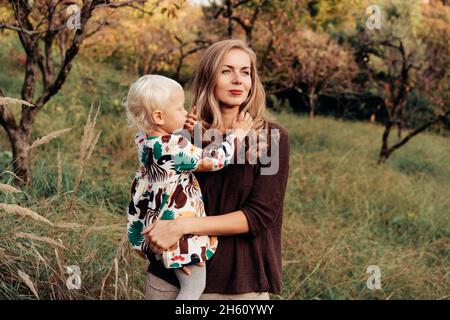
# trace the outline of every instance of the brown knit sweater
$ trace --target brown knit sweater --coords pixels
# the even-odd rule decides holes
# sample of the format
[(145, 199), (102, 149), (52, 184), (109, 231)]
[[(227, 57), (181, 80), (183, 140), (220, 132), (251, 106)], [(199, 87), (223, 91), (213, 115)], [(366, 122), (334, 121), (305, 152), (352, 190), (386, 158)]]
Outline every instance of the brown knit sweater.
[[(195, 173), (201, 187), (207, 216), (211, 216), (224, 214), (239, 210), (243, 211), (247, 219), (250, 229), (249, 233), (229, 236), (219, 236), (218, 248), (213, 257), (206, 262), (207, 272), (206, 287), (204, 293), (237, 294), (251, 292), (269, 292), (280, 295), (282, 288), (281, 238), (283, 203), (288, 178), (289, 166), (289, 143), (286, 129), (275, 123), (269, 123), (269, 128), (278, 129), (280, 133), (279, 146), (279, 168), (277, 173), (273, 175), (260, 175), (261, 164), (254, 165), (248, 164), (231, 164), (221, 171)], [(173, 271), (165, 268), (160, 261), (152, 260), (148, 271), (178, 287), (179, 283)]]

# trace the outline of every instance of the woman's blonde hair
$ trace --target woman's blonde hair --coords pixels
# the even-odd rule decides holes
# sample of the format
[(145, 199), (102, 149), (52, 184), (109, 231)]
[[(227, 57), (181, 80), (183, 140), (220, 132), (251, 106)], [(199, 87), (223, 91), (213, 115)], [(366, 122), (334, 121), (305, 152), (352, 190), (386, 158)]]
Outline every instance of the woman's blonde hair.
[(160, 75), (150, 74), (152, 75), (144, 75), (131, 85), (125, 102), (123, 104), (126, 110), (128, 121), (128, 125), (137, 127), (139, 130), (146, 131), (154, 129), (155, 125), (152, 121), (151, 114), (156, 110), (162, 110), (172, 102), (170, 100), (175, 90), (183, 90), (182, 86), (174, 80)]
[(254, 121), (254, 129), (267, 128), (267, 122), (275, 119), (269, 113), (266, 108), (266, 94), (257, 72), (256, 53), (244, 42), (237, 39), (230, 39), (217, 42), (207, 48), (197, 68), (195, 78), (193, 84), (193, 93), (192, 105), (196, 106), (198, 115), (204, 130), (212, 128), (220, 128), (222, 125), (222, 119), (218, 101), (214, 95), (214, 90), (225, 55), (232, 49), (238, 48), (244, 51), (249, 55), (251, 63), (251, 76), (252, 82), (248, 97), (241, 106), (240, 111), (248, 112), (252, 117)]

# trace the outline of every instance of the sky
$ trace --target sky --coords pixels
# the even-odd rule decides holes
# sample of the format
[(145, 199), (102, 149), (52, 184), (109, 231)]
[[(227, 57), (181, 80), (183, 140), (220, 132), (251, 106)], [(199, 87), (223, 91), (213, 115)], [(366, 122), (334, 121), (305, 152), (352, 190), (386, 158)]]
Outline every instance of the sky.
[(191, 2), (195, 4), (208, 4), (208, 0), (188, 0)]

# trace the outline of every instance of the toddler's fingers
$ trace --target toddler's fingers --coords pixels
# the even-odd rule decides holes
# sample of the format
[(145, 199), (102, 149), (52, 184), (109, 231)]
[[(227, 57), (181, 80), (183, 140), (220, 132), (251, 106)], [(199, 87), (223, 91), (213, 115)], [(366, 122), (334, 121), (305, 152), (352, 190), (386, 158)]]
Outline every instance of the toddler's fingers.
[(154, 225), (155, 224), (151, 224), (145, 228), (141, 233), (143, 235), (149, 233), (152, 229)]
[(182, 271), (186, 273), (187, 275), (191, 275), (191, 271), (185, 266), (183, 266), (182, 269)]
[(192, 131), (193, 130), (196, 123), (196, 121), (189, 119), (185, 121), (184, 128), (185, 128), (190, 131)]
[(187, 119), (190, 120), (188, 119), (197, 120), (197, 115), (191, 113), (187, 115)]
[(157, 243), (151, 242), (151, 239), (149, 245), (150, 250), (156, 254), (162, 254), (165, 250), (164, 248), (160, 247)]

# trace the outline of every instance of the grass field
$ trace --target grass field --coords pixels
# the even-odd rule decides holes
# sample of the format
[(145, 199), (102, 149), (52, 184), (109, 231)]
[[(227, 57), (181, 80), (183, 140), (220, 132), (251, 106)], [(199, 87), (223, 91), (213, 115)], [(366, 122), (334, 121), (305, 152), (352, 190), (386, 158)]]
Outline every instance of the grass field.
[[(357, 123), (319, 117), (313, 120), (301, 116), (284, 113), (276, 117), (289, 130), (291, 147), (290, 177), (285, 202), (283, 233), (284, 289), (281, 296), (272, 295), (272, 299), (450, 299), (449, 215), (450, 209), (450, 144), (448, 138), (427, 134), (419, 136), (397, 152), (381, 167), (376, 163), (382, 127), (367, 123)], [(72, 131), (32, 151), (34, 186), (21, 193), (0, 193), (0, 203), (17, 204), (28, 208), (52, 222), (39, 221), (11, 209), (0, 209), (0, 299), (100, 299), (143, 299), (144, 280), (146, 263), (130, 253), (125, 234), (126, 208), (130, 181), (136, 168), (136, 153), (132, 142), (134, 131), (126, 127), (121, 101), (133, 76), (113, 68), (79, 59), (64, 88), (39, 115), (32, 134), (34, 138), (71, 126)], [(79, 166), (79, 153), (84, 124), (92, 102), (101, 106), (96, 128), (102, 134), (91, 159), (84, 164), (84, 171), (72, 214), (68, 210)], [(8, 97), (19, 97), (22, 76), (20, 67), (13, 64), (0, 75), (0, 86)], [(5, 132), (0, 129), (0, 183), (11, 183), (9, 145)], [(82, 289), (68, 290), (65, 284), (68, 275), (63, 268), (68, 265), (78, 265), (82, 272)], [(381, 290), (369, 290), (366, 285), (368, 265), (378, 265), (381, 271)], [(58, 195), (58, 150), (62, 153), (62, 189)], [(7, 60), (8, 46), (0, 50), (0, 61)], [(19, 269), (30, 277), (19, 275)]]

